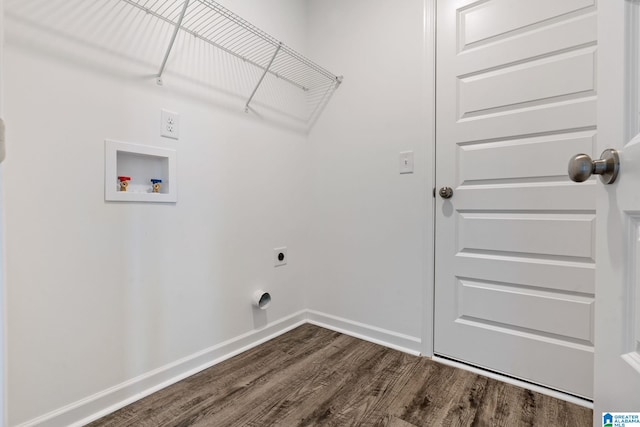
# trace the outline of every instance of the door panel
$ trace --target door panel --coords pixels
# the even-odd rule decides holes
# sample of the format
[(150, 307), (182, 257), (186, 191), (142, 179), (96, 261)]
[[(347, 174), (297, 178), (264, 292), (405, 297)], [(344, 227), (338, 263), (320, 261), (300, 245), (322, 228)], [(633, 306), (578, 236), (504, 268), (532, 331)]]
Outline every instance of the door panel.
[[(595, 130), (596, 114), (596, 97), (588, 94), (584, 96), (580, 98), (558, 102), (551, 102), (546, 105), (536, 105), (532, 107), (499, 112), (481, 117), (472, 117), (458, 120), (455, 129), (451, 130), (453, 138), (461, 142), (493, 142), (517, 136), (521, 138), (540, 136), (542, 134), (560, 134), (576, 130)], [(438, 81), (439, 89), (444, 82)], [(438, 111), (438, 117), (445, 113)], [(440, 94), (439, 98), (444, 95)]]
[(544, 258), (538, 259), (531, 257), (527, 258), (483, 253), (478, 254), (470, 253), (458, 253), (455, 259), (455, 270), (460, 277), (474, 277), (478, 280), (492, 282), (516, 284), (526, 287), (555, 290), (560, 294), (564, 292), (593, 295), (594, 291), (595, 269), (592, 263), (560, 261), (554, 262)]
[(471, 213), (461, 212), (457, 220), (458, 224), (458, 244), (457, 253), (472, 252), (479, 253), (479, 251), (489, 254), (497, 252), (523, 256), (534, 255), (539, 255), (550, 258), (554, 256), (564, 256), (578, 258), (586, 258), (585, 262), (593, 262), (594, 255), (593, 238), (594, 215), (590, 214), (579, 215), (567, 214), (523, 213), (519, 212), (505, 213)]
[(555, 20), (564, 15), (595, 5), (595, 0), (538, 0), (534, 2), (527, 0), (494, 0), (492, 1), (478, 1), (459, 9), (460, 25), (459, 29), (463, 46), (467, 46), (480, 41), (488, 42), (497, 37), (514, 36), (510, 33), (531, 30), (533, 25), (550, 25), (549, 21)]
[[(568, 50), (574, 50), (578, 47), (596, 46), (597, 20), (596, 15), (579, 11), (569, 19), (562, 19), (544, 26), (538, 31), (522, 31), (515, 37), (510, 37), (506, 35), (493, 43), (486, 43), (474, 47), (466, 45), (459, 51), (465, 54), (459, 57), (459, 75), (464, 75), (472, 69), (489, 69), (497, 63), (507, 66), (534, 58), (540, 58)], [(524, 43), (528, 46), (525, 51), (520, 48)], [(529, 4), (537, 6), (538, 2)], [(560, 4), (561, 2), (553, 1)]]
[[(472, 209), (484, 211), (489, 210), (499, 211), (509, 209), (514, 205), (525, 211), (536, 210), (546, 211), (559, 210), (568, 210), (591, 211), (595, 210), (595, 201), (593, 197), (595, 182), (586, 183), (579, 189), (568, 183), (546, 181), (537, 182), (533, 179), (521, 182), (517, 179), (512, 179), (500, 185), (492, 185), (458, 186), (455, 196), (456, 209), (464, 211)], [(579, 200), (574, 200), (580, 196), (584, 196)], [(548, 191), (551, 186), (554, 192)]]
[[(594, 76), (595, 46), (584, 49), (528, 62), (472, 74), (459, 78), (458, 101), (460, 108), (459, 118), (465, 118), (505, 111), (520, 109), (563, 99), (571, 99), (576, 96), (582, 96), (586, 93), (593, 94), (595, 87)], [(489, 92), (492, 96), (485, 96)]]
[(595, 132), (584, 132), (538, 137), (532, 137), (519, 140), (503, 141), (488, 143), (458, 146), (460, 162), (459, 181), (460, 185), (468, 185), (488, 183), (484, 181), (505, 179), (510, 180), (531, 178), (557, 178), (566, 175), (567, 159), (576, 153), (583, 152), (592, 152), (595, 144)]
[(596, 40), (597, 16), (593, 0), (542, 1), (506, 0), (472, 1), (438, 1), (437, 100), (437, 185), (455, 188), (451, 200), (438, 199), (436, 211), (436, 258), (435, 353), (586, 397), (592, 396), (595, 253), (595, 179), (579, 185), (569, 182), (566, 172), (568, 158), (579, 151), (593, 155), (596, 142)]
[[(637, 213), (630, 216), (630, 232), (628, 233), (631, 253), (628, 255), (628, 259), (632, 261), (631, 266), (631, 279), (628, 284), (627, 294), (630, 305), (627, 314), (630, 328), (632, 331), (628, 347), (629, 351), (624, 356), (628, 363), (635, 367), (637, 371), (636, 376), (638, 377), (640, 373), (640, 262), (637, 261), (640, 256), (640, 214)], [(640, 159), (640, 147), (636, 147), (636, 154), (639, 161)], [(627, 160), (629, 157), (629, 153), (627, 153)], [(636, 209), (640, 209), (639, 205)]]
[[(534, 333), (551, 334), (574, 339), (590, 345), (593, 340), (591, 321), (594, 299), (591, 297), (572, 294), (565, 294), (516, 285), (512, 283), (483, 282), (459, 279), (460, 306), (458, 312), (459, 317), (500, 324), (504, 327), (518, 329), (526, 329)], [(545, 317), (539, 315), (547, 309)]]

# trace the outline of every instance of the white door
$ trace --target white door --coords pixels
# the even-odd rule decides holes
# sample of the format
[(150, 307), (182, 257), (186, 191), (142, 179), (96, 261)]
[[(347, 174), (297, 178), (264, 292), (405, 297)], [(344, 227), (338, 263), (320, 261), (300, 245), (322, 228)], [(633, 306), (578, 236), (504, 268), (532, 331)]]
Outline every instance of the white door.
[(608, 185), (597, 182), (597, 238), (596, 323), (594, 426), (603, 426), (602, 412), (640, 412), (640, 140), (637, 135), (640, 131), (640, 1), (608, 0), (599, 2), (599, 56), (598, 79), (599, 96), (598, 119), (598, 153), (608, 148), (619, 149), (621, 157), (620, 175), (615, 183)]
[(575, 153), (596, 154), (596, 86), (597, 14), (595, 0), (438, 0), (437, 5), (437, 163), (436, 188), (451, 187), (454, 195), (448, 200), (436, 195), (436, 276), (434, 349), (436, 354), (589, 398), (593, 395), (595, 260), (595, 178), (579, 185), (567, 177), (567, 160)]

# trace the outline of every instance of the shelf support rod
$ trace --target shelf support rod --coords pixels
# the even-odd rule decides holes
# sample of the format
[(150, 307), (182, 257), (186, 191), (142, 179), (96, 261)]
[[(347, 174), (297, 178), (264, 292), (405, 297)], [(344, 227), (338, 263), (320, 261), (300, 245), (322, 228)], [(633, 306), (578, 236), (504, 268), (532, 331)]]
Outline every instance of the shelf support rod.
[(164, 71), (171, 51), (173, 47), (179, 30), (181, 26), (189, 4), (190, 0), (185, 0), (181, 13), (178, 20), (175, 25), (174, 31), (169, 44), (159, 71), (157, 75), (157, 84), (162, 86), (162, 75)]
[(282, 42), (280, 42), (271, 59), (264, 71), (256, 86), (250, 96), (245, 106), (245, 113), (249, 113), (249, 106), (252, 100), (266, 75), (269, 71), (274, 61), (282, 46)]

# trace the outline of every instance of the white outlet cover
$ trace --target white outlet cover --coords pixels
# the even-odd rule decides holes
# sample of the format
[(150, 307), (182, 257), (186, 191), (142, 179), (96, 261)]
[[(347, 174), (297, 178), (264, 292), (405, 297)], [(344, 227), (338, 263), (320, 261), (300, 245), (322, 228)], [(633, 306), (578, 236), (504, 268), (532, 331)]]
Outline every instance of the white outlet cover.
[[(274, 248), (274, 265), (275, 267), (285, 265), (287, 264), (288, 257), (287, 256), (287, 248), (285, 247), (282, 247), (278, 248)], [(283, 254), (284, 256), (282, 260), (278, 259), (280, 254)]]
[(168, 110), (162, 109), (161, 112), (161, 128), (160, 130), (161, 136), (174, 139), (179, 139), (179, 114)]
[(414, 155), (413, 151), (403, 151), (405, 152), (400, 152), (399, 157), (399, 170), (400, 174), (408, 174), (413, 173), (414, 169)]

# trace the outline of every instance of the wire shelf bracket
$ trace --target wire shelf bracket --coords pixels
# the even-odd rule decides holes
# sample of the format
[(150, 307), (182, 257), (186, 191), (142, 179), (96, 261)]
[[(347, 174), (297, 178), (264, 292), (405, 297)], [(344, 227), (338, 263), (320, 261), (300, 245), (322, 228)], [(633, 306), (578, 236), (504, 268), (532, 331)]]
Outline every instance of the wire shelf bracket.
[(251, 102), (257, 91), (272, 65), (282, 46), (281, 42), (276, 49), (273, 56), (264, 71), (251, 94), (245, 105), (245, 113), (249, 113), (249, 106)]
[(168, 47), (158, 73), (157, 76), (157, 84), (162, 86), (163, 82), (162, 79), (162, 75), (166, 66), (168, 59), (175, 42), (178, 32), (180, 29), (186, 12), (189, 5), (189, 0), (185, 0), (181, 13), (175, 25), (173, 33)]
[(173, 33), (156, 77), (157, 84), (163, 85), (162, 77), (165, 71), (179, 32), (183, 31), (261, 70), (261, 76), (245, 104), (245, 112), (249, 112), (249, 107), (266, 76), (271, 75), (294, 86), (307, 93), (307, 98), (322, 103), (324, 95), (336, 89), (342, 83), (342, 76), (335, 75), (216, 2), (212, 0), (121, 0), (125, 3), (135, 7), (173, 26)]

